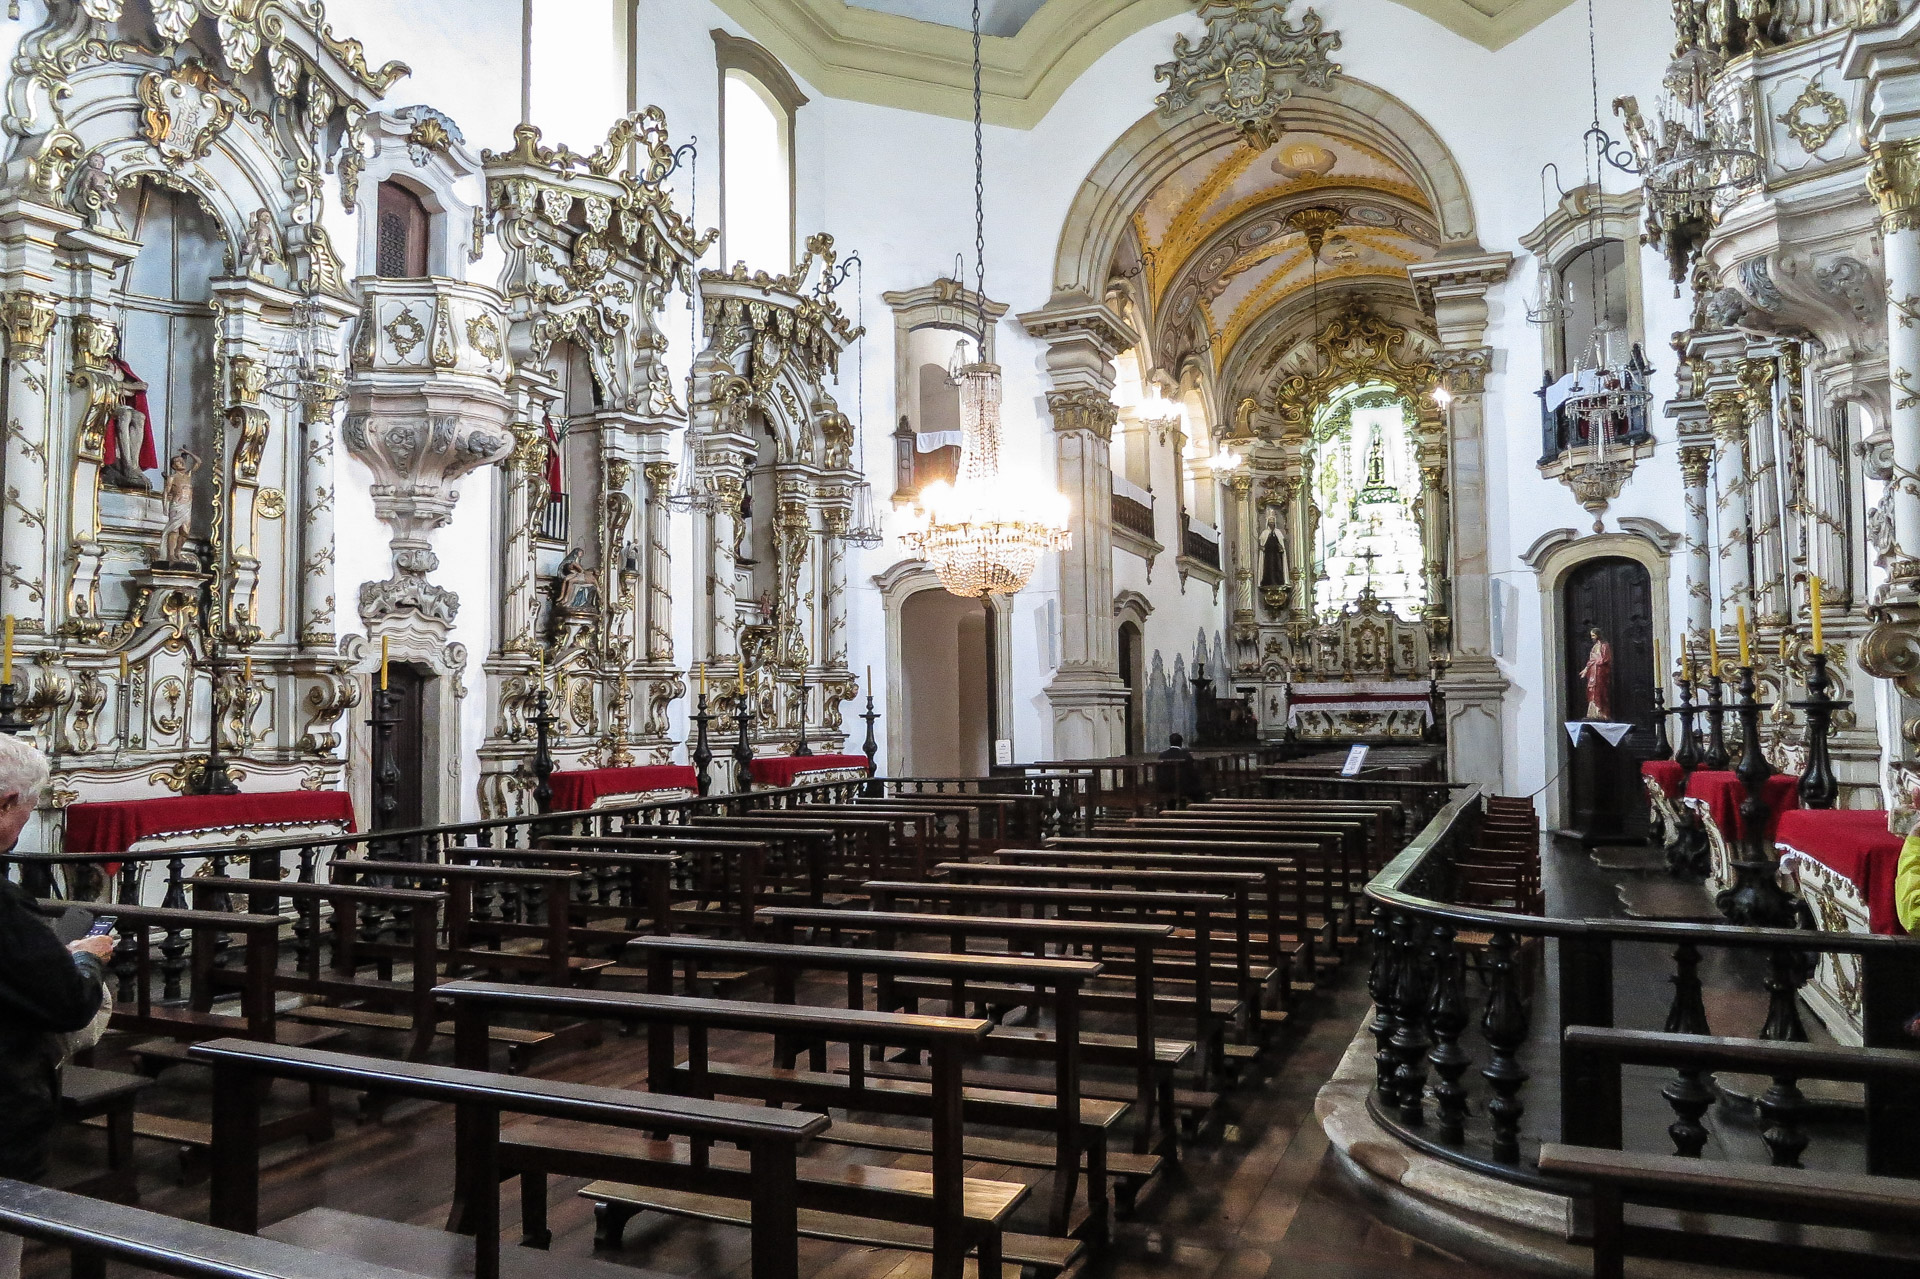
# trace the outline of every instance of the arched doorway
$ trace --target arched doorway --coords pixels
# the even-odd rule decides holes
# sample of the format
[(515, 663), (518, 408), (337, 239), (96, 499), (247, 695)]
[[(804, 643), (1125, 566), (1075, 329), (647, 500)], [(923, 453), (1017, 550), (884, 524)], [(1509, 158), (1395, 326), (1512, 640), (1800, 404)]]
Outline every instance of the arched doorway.
[(900, 607), (900, 662), (898, 667), (901, 713), (895, 720), (895, 731), (905, 736), (904, 774), (909, 776), (960, 777), (984, 775), (992, 759), (997, 699), (993, 682), (995, 633), (988, 610), (979, 600), (954, 596), (942, 590), (920, 590), (907, 597)]
[[(1603, 711), (1608, 721), (1633, 725), (1616, 746), (1592, 730), (1583, 730), (1571, 750), (1565, 780), (1565, 823), (1589, 844), (1644, 840), (1647, 830), (1647, 806), (1641, 798), (1640, 764), (1653, 756), (1654, 738), (1652, 722), (1654, 684), (1652, 591), (1648, 569), (1635, 559), (1602, 555), (1572, 567), (1562, 585), (1561, 677), (1568, 721), (1587, 719), (1589, 710)], [(1586, 670), (1598, 642), (1611, 646), (1611, 674), (1598, 681), (1599, 706), (1591, 706)]]
[(1143, 753), (1144, 741), (1143, 688), (1143, 643), (1140, 628), (1131, 621), (1125, 621), (1118, 628), (1118, 660), (1121, 681), (1126, 690), (1125, 715), (1126, 754), (1133, 755)]

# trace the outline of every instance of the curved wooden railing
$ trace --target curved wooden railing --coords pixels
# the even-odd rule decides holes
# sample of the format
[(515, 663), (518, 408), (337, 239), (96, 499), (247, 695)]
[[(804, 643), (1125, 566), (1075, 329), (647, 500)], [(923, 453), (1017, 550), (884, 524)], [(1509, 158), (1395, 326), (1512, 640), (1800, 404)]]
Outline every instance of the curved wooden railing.
[[(1807, 1038), (1796, 999), (1817, 955), (1836, 955), (1856, 973), (1865, 1046), (1915, 1049), (1904, 1024), (1920, 1010), (1920, 945), (1908, 938), (1669, 922), (1533, 916), (1454, 904), (1451, 893), (1453, 856), (1469, 842), (1481, 814), (1482, 794), (1476, 787), (1449, 804), (1368, 884), (1374, 943), (1368, 986), (1376, 1007), (1369, 1027), (1378, 1047), (1369, 1111), (1382, 1126), (1419, 1150), (1504, 1180), (1567, 1194), (1572, 1188), (1538, 1172), (1534, 1159), (1541, 1141), (1619, 1146), (1619, 1080), (1590, 1054), (1559, 1051), (1568, 1026), (1616, 1027), (1615, 949), (1649, 944), (1668, 950), (1672, 991), (1662, 1023), (1628, 1028), (1788, 1041)], [(1716, 952), (1759, 956), (1768, 997), (1765, 1020), (1758, 1026), (1710, 1026), (1700, 975), (1703, 956)], [(1898, 1125), (1913, 1145), (1920, 1145), (1920, 1107), (1915, 1096), (1885, 1092), (1866, 1101), (1868, 1123)], [(1660, 1093), (1682, 1123), (1698, 1119), (1699, 1071), (1684, 1071)], [(1767, 1123), (1796, 1126), (1811, 1112), (1787, 1079), (1782, 1103), (1764, 1114)], [(1535, 1104), (1547, 1077), (1557, 1082), (1557, 1103)]]

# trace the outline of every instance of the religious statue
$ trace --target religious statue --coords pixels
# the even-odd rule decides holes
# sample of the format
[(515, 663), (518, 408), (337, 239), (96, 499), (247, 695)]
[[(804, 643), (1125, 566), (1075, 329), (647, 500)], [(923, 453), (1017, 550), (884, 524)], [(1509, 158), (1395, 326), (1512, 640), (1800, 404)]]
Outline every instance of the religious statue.
[(750, 488), (743, 492), (738, 516), (735, 522), (735, 543), (732, 556), (737, 564), (751, 566), (759, 562), (751, 555), (752, 541), (753, 497)]
[(147, 396), (148, 384), (138, 378), (124, 359), (116, 357), (113, 362), (119, 386), (102, 444), (103, 465), (100, 478), (113, 487), (143, 492), (151, 491), (152, 485), (142, 471), (158, 467)]
[(1270, 507), (1266, 516), (1266, 526), (1262, 542), (1260, 584), (1263, 588), (1287, 585), (1284, 544), (1277, 527), (1277, 518)]
[(193, 478), (202, 461), (197, 456), (184, 446), (171, 458), (163, 492), (166, 522), (161, 535), (161, 564), (193, 566), (186, 557), (186, 543), (189, 536), (194, 501)]
[(1613, 656), (1611, 644), (1603, 638), (1599, 629), (1589, 629), (1592, 646), (1582, 673), (1587, 692), (1586, 719), (1612, 723), (1611, 688), (1613, 668)]
[(270, 265), (284, 265), (272, 215), (266, 208), (259, 208), (251, 217), (246, 235), (241, 246), (241, 270), (252, 279), (267, 280), (265, 268)]
[(96, 150), (87, 157), (74, 181), (72, 205), (87, 219), (88, 228), (119, 236), (121, 232), (113, 207), (118, 197), (116, 184), (107, 170), (105, 157)]
[(600, 589), (598, 572), (582, 564), (583, 553), (578, 547), (567, 552), (560, 566), (560, 583), (556, 589), (555, 598), (561, 609), (570, 612), (592, 612), (598, 609), (600, 602)]

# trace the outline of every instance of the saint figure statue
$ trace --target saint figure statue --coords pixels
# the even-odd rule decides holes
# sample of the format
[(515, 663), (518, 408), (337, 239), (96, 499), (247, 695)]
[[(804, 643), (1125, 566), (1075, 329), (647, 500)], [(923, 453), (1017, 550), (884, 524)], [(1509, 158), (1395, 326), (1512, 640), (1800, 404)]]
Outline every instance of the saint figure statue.
[(186, 557), (186, 543), (189, 536), (194, 501), (193, 488), (194, 474), (202, 463), (197, 455), (183, 447), (171, 458), (162, 496), (166, 520), (161, 536), (161, 562), (174, 565), (192, 564)]
[(1613, 655), (1611, 645), (1597, 629), (1590, 629), (1591, 649), (1582, 673), (1587, 692), (1586, 719), (1607, 722), (1613, 719), (1611, 702), (1613, 665)]

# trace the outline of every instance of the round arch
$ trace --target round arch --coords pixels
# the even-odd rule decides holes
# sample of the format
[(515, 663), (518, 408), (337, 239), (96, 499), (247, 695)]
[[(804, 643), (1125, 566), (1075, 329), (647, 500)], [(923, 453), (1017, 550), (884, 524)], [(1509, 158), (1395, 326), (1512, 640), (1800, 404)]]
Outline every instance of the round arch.
[[(1053, 281), (1054, 295), (1103, 298), (1109, 265), (1123, 240), (1132, 233), (1132, 214), (1155, 188), (1196, 155), (1239, 140), (1238, 130), (1196, 110), (1170, 121), (1152, 111), (1129, 128), (1093, 166), (1069, 207), (1056, 253)], [(1364, 81), (1340, 76), (1327, 89), (1298, 92), (1287, 109), (1290, 126), (1348, 136), (1378, 149), (1420, 179), (1421, 189), (1440, 226), (1440, 249), (1454, 252), (1478, 248), (1476, 222), (1464, 174), (1440, 136), (1414, 111), (1392, 95)]]
[[(885, 620), (886, 669), (889, 674), (886, 684), (886, 773), (890, 776), (904, 776), (909, 753), (909, 736), (893, 727), (904, 725), (909, 717), (903, 672), (907, 669), (908, 638), (904, 626), (905, 606), (910, 599), (926, 592), (944, 590), (936, 573), (921, 560), (902, 560), (872, 579), (879, 591)], [(992, 681), (994, 720), (1001, 738), (1012, 738), (1013, 713), (1011, 661), (1013, 602), (1009, 597), (990, 596), (984, 601), (990, 624), (989, 658)]]

